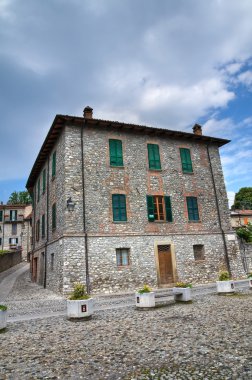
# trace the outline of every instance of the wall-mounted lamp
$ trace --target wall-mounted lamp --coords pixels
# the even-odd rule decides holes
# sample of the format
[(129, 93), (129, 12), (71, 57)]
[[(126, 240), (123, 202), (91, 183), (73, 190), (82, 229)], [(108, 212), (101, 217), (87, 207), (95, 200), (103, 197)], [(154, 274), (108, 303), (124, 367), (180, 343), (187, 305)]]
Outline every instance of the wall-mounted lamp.
[(70, 196), (67, 200), (67, 207), (68, 211), (73, 211), (75, 206), (75, 204), (72, 200)]

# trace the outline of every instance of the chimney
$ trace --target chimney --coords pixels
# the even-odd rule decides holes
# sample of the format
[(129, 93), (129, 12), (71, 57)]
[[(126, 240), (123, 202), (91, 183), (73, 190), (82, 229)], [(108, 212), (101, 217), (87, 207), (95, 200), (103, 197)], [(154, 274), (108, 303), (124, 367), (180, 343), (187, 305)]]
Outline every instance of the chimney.
[(196, 135), (202, 135), (202, 128), (199, 124), (195, 124), (193, 128), (193, 133)]
[(83, 114), (84, 118), (88, 119), (92, 119), (93, 115), (93, 109), (91, 107), (87, 106), (84, 108)]

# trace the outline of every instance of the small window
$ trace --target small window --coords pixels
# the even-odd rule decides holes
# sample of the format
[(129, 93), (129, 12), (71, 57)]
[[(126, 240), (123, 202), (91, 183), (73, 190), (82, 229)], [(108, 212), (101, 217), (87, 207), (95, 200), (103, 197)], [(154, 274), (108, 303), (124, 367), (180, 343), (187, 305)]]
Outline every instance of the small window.
[(45, 236), (45, 214), (43, 214), (42, 217), (42, 224), (41, 233), (43, 239)]
[(17, 221), (17, 210), (10, 210), (10, 221)]
[(147, 195), (147, 207), (148, 219), (150, 222), (159, 221), (164, 221), (171, 222), (173, 221), (171, 203), (171, 197), (169, 196), (153, 196)]
[(111, 139), (109, 141), (110, 159), (110, 165), (113, 166), (123, 166), (123, 157), (122, 146), (122, 142), (121, 140)]
[(51, 259), (50, 263), (51, 271), (55, 270), (54, 269), (54, 253), (51, 254)]
[(129, 249), (127, 248), (119, 248), (121, 249), (116, 249), (116, 256), (117, 266), (120, 267), (124, 266), (128, 266), (130, 265), (129, 256)]
[(40, 198), (40, 178), (38, 179), (37, 190), (37, 202), (39, 202)]
[(126, 196), (123, 194), (113, 194), (112, 197), (113, 216), (113, 221), (127, 221), (126, 202)]
[(180, 148), (180, 153), (182, 168), (183, 173), (192, 173), (193, 171), (191, 158), (190, 149), (184, 148)]
[(188, 213), (188, 220), (191, 221), (199, 221), (199, 216), (198, 207), (197, 198), (195, 197), (186, 197)]
[(52, 156), (52, 177), (55, 177), (56, 173), (56, 152), (55, 150)]
[(53, 230), (56, 229), (56, 204), (55, 202), (52, 206), (52, 228)]
[(149, 169), (160, 170), (161, 168), (160, 156), (159, 151), (159, 146), (156, 144), (149, 144), (147, 145), (148, 149), (148, 155), (149, 165)]
[(205, 256), (204, 245), (193, 245), (193, 247), (194, 257), (195, 261), (205, 260)]
[(3, 212), (4, 211), (0, 210), (0, 222), (4, 221), (3, 220)]
[(45, 193), (46, 187), (46, 169), (43, 170), (42, 179), (42, 192)]
[(18, 243), (18, 238), (9, 238), (9, 244), (11, 245), (15, 245), (15, 247)]
[(2, 238), (0, 236), (0, 247), (2, 244)]
[(16, 235), (17, 233), (17, 223), (13, 223), (12, 226), (12, 235)]
[(39, 241), (40, 235), (40, 220), (37, 220), (36, 225), (36, 241)]

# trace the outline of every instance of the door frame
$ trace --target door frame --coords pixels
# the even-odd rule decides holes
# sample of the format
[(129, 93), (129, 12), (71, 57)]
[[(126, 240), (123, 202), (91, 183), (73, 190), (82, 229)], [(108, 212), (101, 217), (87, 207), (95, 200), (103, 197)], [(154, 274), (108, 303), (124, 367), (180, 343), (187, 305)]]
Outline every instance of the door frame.
[(176, 282), (177, 277), (176, 260), (174, 243), (171, 241), (165, 240), (161, 240), (163, 241), (155, 241), (154, 244), (154, 248), (155, 258), (157, 273), (157, 278), (158, 286), (163, 287), (161, 286), (166, 286), (166, 284), (161, 284), (160, 271), (159, 261), (158, 252), (158, 246), (163, 245), (168, 245), (170, 246), (171, 256), (172, 267), (172, 271), (174, 282)]

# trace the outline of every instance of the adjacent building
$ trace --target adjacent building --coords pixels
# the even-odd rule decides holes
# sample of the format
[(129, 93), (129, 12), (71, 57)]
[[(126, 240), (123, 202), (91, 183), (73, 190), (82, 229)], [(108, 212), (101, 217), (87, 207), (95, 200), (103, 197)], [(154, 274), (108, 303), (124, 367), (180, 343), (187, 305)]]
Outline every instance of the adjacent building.
[(236, 229), (242, 226), (244, 226), (248, 224), (248, 223), (252, 223), (252, 210), (233, 210), (230, 215), (231, 217), (231, 223), (232, 227)]
[(32, 224), (31, 220), (32, 216), (32, 205), (8, 205), (0, 204), (0, 250), (22, 250), (22, 259), (27, 261), (27, 256), (31, 249), (31, 238)]
[(244, 274), (236, 237), (231, 227), (227, 198), (219, 152), (219, 148), (230, 141), (202, 135), (202, 128), (196, 124), (190, 133), (98, 119), (93, 118), (93, 108), (85, 107), (83, 117), (63, 115), (56, 116), (34, 164), (27, 182), (27, 188), (33, 197), (33, 248), (31, 264), (32, 279), (51, 289), (66, 294), (72, 289), (74, 282), (80, 281), (86, 283), (88, 290), (94, 293), (103, 292), (117, 292), (136, 288), (146, 283), (157, 287), (170, 286), (177, 281), (189, 281), (195, 283), (202, 283), (216, 280), (220, 269), (227, 268), (234, 277)]

